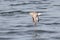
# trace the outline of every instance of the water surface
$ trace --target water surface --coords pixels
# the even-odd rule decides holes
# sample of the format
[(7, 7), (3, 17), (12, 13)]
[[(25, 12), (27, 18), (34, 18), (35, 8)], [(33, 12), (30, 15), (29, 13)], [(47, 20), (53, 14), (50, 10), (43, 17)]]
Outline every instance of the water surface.
[[(0, 40), (34, 40), (32, 39), (37, 40), (60, 40), (60, 13), (59, 15), (60, 11), (60, 1), (58, 0), (0, 0)], [(32, 22), (31, 16), (29, 14), (30, 11), (35, 11), (40, 13), (41, 11), (42, 15), (38, 18), (40, 18), (40, 22), (37, 24), (36, 29), (37, 29), (36, 32), (34, 32), (35, 28), (35, 27)]]

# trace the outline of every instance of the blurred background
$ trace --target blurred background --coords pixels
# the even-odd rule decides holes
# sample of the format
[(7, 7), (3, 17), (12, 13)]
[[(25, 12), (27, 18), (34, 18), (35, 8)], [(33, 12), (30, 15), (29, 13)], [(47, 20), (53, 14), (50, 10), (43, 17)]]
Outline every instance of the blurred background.
[[(0, 40), (33, 40), (31, 39), (35, 38), (35, 40), (60, 40), (60, 0), (0, 0)], [(30, 11), (35, 11), (39, 13), (42, 13), (42, 16), (39, 16), (39, 20), (40, 20), (36, 27), (37, 31), (37, 32), (34, 33), (37, 33), (37, 36), (34, 37), (33, 33), (34, 31), (34, 28), (31, 17), (29, 14)]]

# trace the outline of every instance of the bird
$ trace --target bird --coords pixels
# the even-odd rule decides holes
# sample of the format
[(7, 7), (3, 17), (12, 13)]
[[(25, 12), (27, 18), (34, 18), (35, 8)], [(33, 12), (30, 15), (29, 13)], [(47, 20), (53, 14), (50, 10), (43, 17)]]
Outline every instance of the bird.
[(42, 13), (38, 13), (34, 11), (33, 11), (29, 13), (31, 15), (34, 25), (38, 24), (36, 23), (39, 22), (39, 17), (41, 14)]

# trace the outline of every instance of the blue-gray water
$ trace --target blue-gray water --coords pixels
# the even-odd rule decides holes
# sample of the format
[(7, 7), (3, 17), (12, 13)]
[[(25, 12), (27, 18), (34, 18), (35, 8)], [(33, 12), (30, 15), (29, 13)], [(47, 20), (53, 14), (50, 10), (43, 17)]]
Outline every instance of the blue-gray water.
[[(0, 0), (0, 40), (33, 40), (35, 37), (35, 40), (60, 40), (60, 0)], [(37, 29), (37, 33), (36, 31), (35, 33), (38, 35), (34, 37), (34, 29), (35, 27), (33, 25), (31, 17), (28, 13), (31, 11), (35, 11), (40, 12), (43, 14), (38, 18), (40, 18), (40, 22), (38, 23), (36, 29)]]

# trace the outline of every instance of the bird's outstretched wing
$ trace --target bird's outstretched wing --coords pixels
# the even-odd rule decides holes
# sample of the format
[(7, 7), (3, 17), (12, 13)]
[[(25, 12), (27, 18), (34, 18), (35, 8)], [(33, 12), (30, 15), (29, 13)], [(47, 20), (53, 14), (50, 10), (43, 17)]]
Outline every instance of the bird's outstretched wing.
[(34, 14), (30, 13), (28, 14), (32, 16)]
[(38, 17), (39, 16), (43, 13), (38, 13)]

